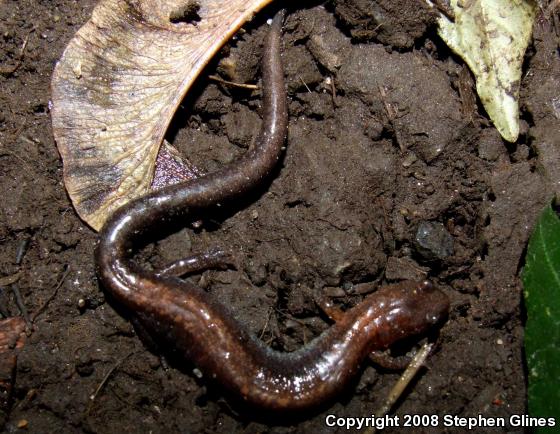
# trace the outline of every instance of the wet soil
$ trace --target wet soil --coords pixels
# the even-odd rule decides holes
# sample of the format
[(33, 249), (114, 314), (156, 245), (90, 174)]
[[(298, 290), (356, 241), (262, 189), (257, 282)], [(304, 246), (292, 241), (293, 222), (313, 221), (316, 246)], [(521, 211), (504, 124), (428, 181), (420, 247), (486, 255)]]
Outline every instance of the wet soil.
[[(329, 326), (314, 300), (317, 295), (331, 296), (342, 309), (360, 302), (364, 290), (384, 282), (429, 278), (453, 300), (450, 318), (441, 331), (437, 351), (394, 410), (396, 415), (412, 414), (505, 417), (526, 412), (520, 272), (528, 236), (540, 210), (551, 200), (560, 184), (558, 110), (559, 66), (556, 35), (551, 21), (540, 17), (526, 59), (521, 87), (522, 133), (516, 145), (502, 141), (475, 97), (471, 74), (436, 36), (434, 14), (421, 1), (345, 0), (324, 3), (306, 2), (291, 11), (284, 30), (284, 58), (290, 105), (289, 139), (282, 165), (261, 194), (206, 222), (201, 229), (186, 228), (144, 249), (142, 256), (155, 266), (212, 246), (223, 246), (236, 250), (240, 265), (237, 270), (207, 272), (192, 279), (217, 296), (250, 331), (278, 350), (291, 351), (304, 344)], [(264, 418), (254, 412), (237, 413), (221, 393), (192, 374), (192, 368), (168, 365), (143, 345), (128, 321), (107, 302), (94, 274), (93, 253), (97, 235), (77, 217), (63, 187), (61, 162), (52, 135), (49, 114), (49, 85), (53, 67), (69, 40), (90, 15), (94, 0), (0, 0), (0, 278), (21, 272), (16, 283), (34, 324), (18, 357), (11, 409), (3, 430), (7, 432), (332, 432), (325, 424), (325, 416), (370, 416), (381, 404), (399, 375), (367, 365), (349, 392), (327, 408), (291, 421)], [(202, 76), (181, 107), (166, 138), (203, 170), (212, 171), (244, 152), (259, 127), (260, 94), (224, 86)], [(225, 49), (207, 71), (237, 82), (258, 82), (261, 45), (270, 9), (261, 14)], [(13, 316), (20, 315), (10, 285), (1, 290), (0, 301)]]

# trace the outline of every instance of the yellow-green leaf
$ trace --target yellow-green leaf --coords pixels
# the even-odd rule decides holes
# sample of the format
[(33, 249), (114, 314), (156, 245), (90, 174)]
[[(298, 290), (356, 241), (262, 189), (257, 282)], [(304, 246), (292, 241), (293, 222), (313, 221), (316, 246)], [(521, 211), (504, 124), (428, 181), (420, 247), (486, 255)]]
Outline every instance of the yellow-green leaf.
[(530, 39), (537, 8), (533, 0), (451, 0), (450, 5), (455, 15), (455, 23), (443, 16), (439, 20), (439, 34), (451, 49), (462, 57), (476, 77), (477, 92), (488, 114), (503, 138), (511, 142), (516, 142), (519, 132), (518, 95), (523, 57)]

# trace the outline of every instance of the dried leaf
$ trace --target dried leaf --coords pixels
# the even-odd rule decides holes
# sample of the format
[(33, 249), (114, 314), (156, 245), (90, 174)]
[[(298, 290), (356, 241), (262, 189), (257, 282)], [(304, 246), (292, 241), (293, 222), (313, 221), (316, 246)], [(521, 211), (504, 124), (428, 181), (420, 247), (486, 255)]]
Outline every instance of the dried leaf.
[(108, 216), (118, 207), (149, 190), (153, 175), (156, 157), (169, 123), (178, 105), (197, 76), (213, 55), (235, 31), (271, 0), (101, 0), (94, 10), (91, 19), (81, 28), (70, 42), (54, 71), (52, 82), (52, 115), (54, 136), (63, 159), (65, 185), (79, 216), (98, 231)]
[(451, 0), (450, 5), (455, 15), (455, 23), (442, 14), (439, 20), (439, 34), (449, 47), (464, 59), (476, 77), (477, 92), (488, 114), (503, 138), (511, 142), (516, 142), (519, 132), (518, 97), (523, 57), (529, 42), (537, 9), (536, 4), (531, 0)]

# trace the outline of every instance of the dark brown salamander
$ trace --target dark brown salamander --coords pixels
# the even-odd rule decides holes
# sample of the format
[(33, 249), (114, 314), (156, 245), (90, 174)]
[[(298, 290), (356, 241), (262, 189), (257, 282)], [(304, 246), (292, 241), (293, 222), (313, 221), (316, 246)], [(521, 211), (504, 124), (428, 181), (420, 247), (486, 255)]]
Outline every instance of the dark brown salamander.
[(385, 348), (401, 338), (424, 332), (447, 317), (449, 305), (447, 297), (428, 283), (403, 283), (384, 287), (342, 315), (334, 325), (316, 339), (296, 352), (284, 353), (273, 351), (245, 330), (220, 303), (196, 286), (175, 276), (187, 270), (198, 270), (220, 259), (218, 253), (201, 258), (200, 263), (179, 262), (158, 273), (143, 270), (131, 260), (132, 248), (142, 235), (171, 220), (196, 216), (210, 207), (232, 201), (258, 185), (273, 169), (281, 153), (287, 130), (287, 109), (280, 50), (281, 16), (276, 16), (266, 42), (263, 61), (264, 120), (262, 129), (254, 146), (241, 158), (215, 173), (184, 183), (168, 187), (131, 202), (117, 211), (107, 222), (102, 230), (96, 253), (98, 276), (114, 300), (129, 309), (151, 335), (172, 345), (198, 368), (205, 376), (224, 386), (229, 392), (253, 405), (274, 410), (296, 410), (316, 406), (335, 397), (357, 373), (363, 360), (372, 350)]

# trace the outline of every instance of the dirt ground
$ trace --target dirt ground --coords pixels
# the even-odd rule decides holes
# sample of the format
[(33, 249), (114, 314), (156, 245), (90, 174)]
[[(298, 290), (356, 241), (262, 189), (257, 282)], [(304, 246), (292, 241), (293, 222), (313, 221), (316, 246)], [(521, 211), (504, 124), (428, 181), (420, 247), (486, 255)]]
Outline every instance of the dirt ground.
[[(451, 53), (436, 35), (433, 13), (419, 0), (343, 0), (327, 2), (301, 2), (289, 12), (284, 34), (285, 72), (288, 83), (290, 122), (287, 149), (283, 164), (264, 193), (197, 231), (187, 228), (145, 249), (143, 256), (155, 266), (217, 244), (238, 250), (241, 265), (238, 270), (205, 272), (201, 283), (232, 309), (237, 319), (274, 348), (291, 352), (329, 326), (313, 300), (317, 293), (332, 297), (343, 309), (358, 303), (367, 284), (429, 278), (453, 300), (450, 318), (441, 331), (438, 349), (395, 409), (397, 415), (412, 414), (505, 417), (526, 412), (526, 389), (523, 356), (523, 313), (520, 275), (526, 243), (535, 219), (560, 184), (558, 120), (560, 116), (558, 38), (551, 21), (540, 15), (525, 62), (521, 91), (522, 133), (516, 145), (503, 142), (474, 96), (473, 80), (460, 59)], [(348, 393), (327, 408), (293, 421), (264, 420), (254, 413), (237, 414), (219, 392), (187, 370), (167, 365), (141, 343), (129, 322), (107, 303), (94, 274), (93, 255), (97, 235), (76, 216), (62, 184), (62, 164), (52, 135), (49, 107), (51, 73), (66, 44), (91, 14), (94, 0), (0, 0), (0, 278), (21, 272), (16, 283), (35, 325), (19, 355), (11, 409), (4, 428), (6, 432), (249, 432), (333, 432), (325, 424), (325, 416), (369, 416), (379, 407), (399, 375), (367, 365)], [(211, 171), (244, 152), (259, 126), (260, 94), (223, 86), (202, 76), (176, 116), (167, 138), (201, 168)], [(261, 44), (272, 9), (265, 10), (220, 54), (236, 61), (238, 69), (223, 78), (241, 82), (258, 82)], [(2, 288), (0, 301), (14, 317), (20, 314), (10, 285)], [(207, 70), (208, 74), (228, 73), (217, 59)], [(402, 427), (385, 432), (405, 432)]]

